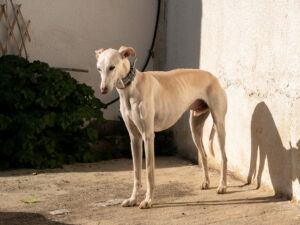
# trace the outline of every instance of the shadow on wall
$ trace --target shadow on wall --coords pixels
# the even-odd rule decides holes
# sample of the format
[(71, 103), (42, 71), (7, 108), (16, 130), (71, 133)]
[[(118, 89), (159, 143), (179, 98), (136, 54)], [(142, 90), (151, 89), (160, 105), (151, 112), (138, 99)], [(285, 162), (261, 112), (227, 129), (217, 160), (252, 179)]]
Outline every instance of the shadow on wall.
[(176, 1), (170, 0), (166, 0), (165, 15), (166, 25), (166, 29), (165, 33), (166, 37), (165, 42), (166, 54), (165, 69), (167, 70), (179, 68), (199, 68), (200, 49), (201, 29), (202, 7), (202, 0), (192, 0), (186, 1), (182, 0)]
[[(300, 139), (297, 143), (297, 148), (293, 148), (290, 143), (290, 149), (285, 149), (284, 147), (272, 115), (269, 109), (265, 103), (261, 102), (256, 106), (252, 116), (251, 125), (251, 156), (250, 167), (248, 177), (248, 184), (250, 184), (252, 179), (255, 177), (257, 170), (257, 188), (259, 188), (261, 184), (261, 180), (266, 160), (267, 159), (270, 178), (276, 196), (292, 199), (293, 193), (292, 182), (297, 179), (300, 185)], [(257, 167), (258, 150), (259, 152), (258, 172)]]
[[(169, 70), (179, 68), (199, 68), (200, 56), (201, 27), (202, 11), (202, 0), (191, 0), (187, 1), (181, 0), (176, 1), (170, 0), (166, 0), (165, 18), (166, 22), (165, 39), (165, 59), (164, 68), (160, 69)], [(186, 112), (172, 128), (174, 135), (174, 141), (178, 152), (185, 157), (195, 161), (197, 158), (198, 153), (192, 139), (188, 119), (189, 121), (189, 112)]]

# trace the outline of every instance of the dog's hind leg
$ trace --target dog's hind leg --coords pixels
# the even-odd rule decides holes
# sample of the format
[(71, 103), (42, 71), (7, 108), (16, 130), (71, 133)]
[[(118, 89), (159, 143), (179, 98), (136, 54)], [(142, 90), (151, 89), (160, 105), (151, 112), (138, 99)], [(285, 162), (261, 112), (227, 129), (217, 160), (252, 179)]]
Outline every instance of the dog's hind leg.
[(211, 112), (218, 136), (219, 145), (221, 152), (221, 174), (219, 188), (218, 186), (217, 192), (218, 194), (222, 194), (226, 192), (227, 184), (227, 158), (225, 150), (225, 139), (226, 135), (225, 128), (225, 124), (226, 106), (224, 107), (217, 107), (213, 108)]
[(215, 156), (214, 153), (214, 148), (213, 144), (214, 145), (213, 143), (215, 134), (216, 127), (215, 129), (215, 124), (212, 125), (210, 136), (209, 139), (209, 145), (210, 153), (213, 157)]
[(207, 156), (202, 142), (203, 130), (204, 123), (210, 113), (208, 109), (206, 111), (199, 115), (195, 116), (193, 110), (191, 110), (190, 115), (190, 126), (193, 140), (198, 150), (198, 162), (200, 165), (200, 158), (201, 158), (203, 173), (204, 178), (201, 189), (208, 189), (209, 187), (208, 164), (207, 166)]
[(221, 171), (221, 175), (219, 187), (218, 186), (217, 192), (218, 194), (222, 194), (226, 192), (227, 182), (227, 158), (225, 150), (225, 135), (226, 137), (225, 129), (225, 125), (224, 121), (220, 121), (216, 122), (216, 127), (218, 135), (219, 144), (221, 152), (222, 161), (221, 162), (221, 167), (222, 167)]

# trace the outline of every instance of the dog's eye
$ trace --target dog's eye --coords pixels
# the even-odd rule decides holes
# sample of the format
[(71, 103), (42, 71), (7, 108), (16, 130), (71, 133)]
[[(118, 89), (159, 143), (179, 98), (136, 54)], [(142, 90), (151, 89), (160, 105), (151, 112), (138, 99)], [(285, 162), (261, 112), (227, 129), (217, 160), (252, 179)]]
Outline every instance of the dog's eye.
[(101, 72), (101, 68), (97, 68), (98, 71)]
[(115, 66), (110, 66), (109, 69), (111, 71), (115, 69)]

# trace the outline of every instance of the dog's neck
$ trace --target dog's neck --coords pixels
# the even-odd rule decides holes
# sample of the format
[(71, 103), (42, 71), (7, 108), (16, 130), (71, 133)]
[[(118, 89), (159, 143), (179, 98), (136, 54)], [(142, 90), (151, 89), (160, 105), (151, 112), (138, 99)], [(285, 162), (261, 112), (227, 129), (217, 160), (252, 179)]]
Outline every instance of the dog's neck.
[(134, 99), (137, 97), (136, 94), (137, 93), (135, 90), (142, 77), (141, 78), (142, 74), (140, 71), (136, 70), (135, 78), (131, 81), (130, 86), (129, 84), (126, 88), (120, 89), (121, 88), (116, 88), (118, 92), (120, 97), (120, 101), (125, 104), (128, 109), (132, 108), (131, 107), (129, 99)]
[(128, 87), (133, 81), (135, 79), (136, 73), (136, 69), (135, 65), (137, 60), (137, 58), (135, 58), (133, 63), (130, 63), (130, 67), (129, 71), (125, 77), (123, 77), (119, 78), (116, 85), (117, 89), (124, 89)]

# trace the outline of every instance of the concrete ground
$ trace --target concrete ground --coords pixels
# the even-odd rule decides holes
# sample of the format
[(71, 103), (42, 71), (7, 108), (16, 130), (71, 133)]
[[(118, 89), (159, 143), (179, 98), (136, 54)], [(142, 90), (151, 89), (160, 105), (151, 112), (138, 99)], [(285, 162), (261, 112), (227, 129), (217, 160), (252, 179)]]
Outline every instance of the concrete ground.
[[(95, 204), (101, 202), (114, 199), (124, 199), (130, 196), (131, 192), (133, 175), (132, 170), (132, 162), (128, 159), (109, 160), (98, 163), (69, 165), (59, 169), (37, 171), (31, 170), (17, 170), (0, 172), (0, 225), (30, 225), (49, 224), (53, 225), (72, 224), (87, 224), (91, 225), (106, 224), (243, 224), (270, 224), (274, 225), (289, 224), (300, 224), (300, 207), (282, 199), (273, 198), (271, 191), (256, 190), (254, 186), (243, 186), (243, 182), (229, 175), (228, 190), (227, 194), (217, 196), (216, 191), (219, 179), (219, 172), (210, 169), (211, 188), (207, 190), (200, 190), (202, 178), (201, 168), (187, 161), (174, 157), (156, 158), (156, 188), (155, 203), (152, 209), (142, 210), (137, 207), (127, 208), (122, 208), (119, 204), (105, 207)], [(60, 215), (51, 215), (50, 212), (58, 209), (66, 209), (71, 212)], [(145, 174), (143, 170), (143, 189), (138, 202), (140, 202), (145, 192)], [(31, 200), (36, 198), (36, 203), (25, 203), (21, 200)]]

